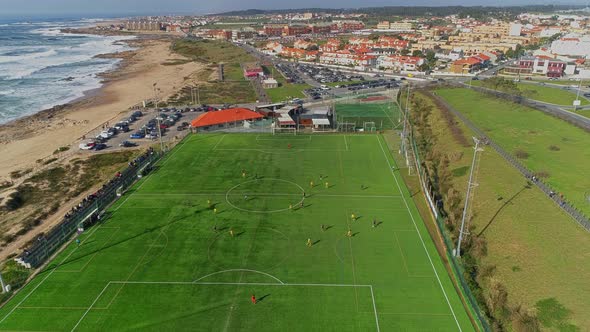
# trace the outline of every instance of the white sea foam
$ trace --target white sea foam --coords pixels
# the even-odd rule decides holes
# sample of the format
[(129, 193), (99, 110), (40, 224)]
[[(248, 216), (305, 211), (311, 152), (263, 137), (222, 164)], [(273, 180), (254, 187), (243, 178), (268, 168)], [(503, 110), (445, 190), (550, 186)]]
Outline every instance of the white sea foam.
[[(130, 39), (135, 37), (110, 37), (91, 35), (74, 35), (61, 33), (60, 29), (66, 26), (76, 26), (70, 22), (61, 22), (35, 23), (32, 28), (24, 26), (31, 25), (27, 22), (17, 23), (28, 33), (31, 39), (24, 43), (0, 46), (0, 123), (4, 123), (17, 118), (35, 113), (43, 109), (66, 103), (84, 96), (84, 92), (101, 87), (101, 78), (96, 75), (112, 69), (120, 60), (116, 59), (98, 59), (94, 58), (97, 54), (113, 53), (132, 49), (123, 43), (117, 43), (117, 41)], [(41, 36), (37, 44), (34, 36)]]

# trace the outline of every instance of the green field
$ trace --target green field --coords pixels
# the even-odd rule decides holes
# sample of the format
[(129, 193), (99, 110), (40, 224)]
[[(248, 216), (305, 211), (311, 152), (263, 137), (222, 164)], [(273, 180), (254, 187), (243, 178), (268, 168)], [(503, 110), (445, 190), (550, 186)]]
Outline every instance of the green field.
[[(568, 106), (572, 106), (573, 102), (576, 98), (576, 94), (574, 91), (564, 90), (562, 88), (536, 84), (519, 82), (517, 83), (518, 89), (522, 92), (524, 97), (543, 102), (552, 104)], [(581, 105), (588, 105), (590, 103), (587, 99), (580, 95)], [(471, 84), (475, 86), (483, 86), (482, 81), (472, 81)]]
[(400, 121), (401, 115), (399, 108), (396, 103), (390, 103), (391, 99), (384, 100), (379, 102), (363, 102), (355, 99), (349, 100), (335, 103), (336, 115), (339, 123), (354, 123), (357, 128), (364, 128), (366, 122), (374, 122), (374, 127), (376, 130), (393, 129), (397, 129), (402, 125)]
[(514, 155), (521, 153), (524, 157), (520, 161), (528, 168), (538, 173), (541, 178), (558, 192), (564, 194), (566, 199), (587, 215), (590, 215), (590, 202), (586, 199), (590, 189), (590, 177), (584, 176), (590, 168), (590, 150), (588, 146), (590, 135), (582, 129), (533, 109), (505, 101), (501, 99), (489, 97), (477, 92), (466, 89), (441, 89), (436, 92), (483, 130), (503, 148)]
[[(393, 161), (381, 136), (327, 136), (215, 135), (191, 135), (162, 160), (152, 174), (144, 178), (109, 209), (107, 220), (83, 233), (81, 246), (71, 244), (28, 285), (0, 310), (0, 330), (107, 331), (134, 329), (153, 331), (171, 330), (358, 331), (474, 331), (472, 326), (439, 256), (399, 174), (392, 169)], [(260, 299), (256, 305), (249, 303), (252, 293)], [(378, 221), (377, 227), (371, 227), (374, 219)], [(305, 246), (308, 238), (314, 245)], [(345, 236), (350, 229), (353, 237)]]

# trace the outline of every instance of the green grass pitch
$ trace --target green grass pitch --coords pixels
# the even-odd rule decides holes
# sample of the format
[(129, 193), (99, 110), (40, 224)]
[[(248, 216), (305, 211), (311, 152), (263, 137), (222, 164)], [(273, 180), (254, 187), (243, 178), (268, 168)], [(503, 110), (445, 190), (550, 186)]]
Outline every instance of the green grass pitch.
[[(80, 247), (73, 243), (0, 310), (0, 331), (117, 331), (121, 330), (172, 331), (189, 330), (212, 331), (474, 331), (473, 327), (401, 178), (393, 166), (393, 161), (382, 136), (239, 135), (211, 134), (189, 136), (161, 161), (154, 172), (143, 178), (108, 210), (108, 219), (84, 232)], [(259, 299), (256, 305), (249, 300), (252, 293)], [(350, 228), (353, 237), (345, 236)]]

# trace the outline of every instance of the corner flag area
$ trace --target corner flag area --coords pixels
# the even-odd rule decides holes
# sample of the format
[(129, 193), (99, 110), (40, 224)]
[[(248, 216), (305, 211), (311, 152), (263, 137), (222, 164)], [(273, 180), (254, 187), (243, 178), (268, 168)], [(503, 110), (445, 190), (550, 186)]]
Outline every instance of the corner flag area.
[(473, 326), (395, 165), (384, 140), (380, 135), (299, 135), (208, 134), (190, 135), (154, 166), (155, 170), (143, 178), (107, 211), (105, 220), (82, 234), (80, 245), (72, 243), (0, 310), (0, 331), (118, 331), (122, 330), (171, 331), (193, 330), (210, 331), (475, 331)]

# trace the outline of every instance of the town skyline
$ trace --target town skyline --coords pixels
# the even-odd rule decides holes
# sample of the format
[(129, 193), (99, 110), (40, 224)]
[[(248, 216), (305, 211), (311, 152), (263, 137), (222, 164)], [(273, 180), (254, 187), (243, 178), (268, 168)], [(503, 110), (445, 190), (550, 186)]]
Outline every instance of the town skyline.
[(231, 11), (239, 11), (252, 9), (263, 10), (300, 10), (313, 8), (322, 9), (355, 9), (389, 7), (439, 7), (450, 6), (473, 7), (481, 6), (494, 7), (525, 6), (535, 5), (580, 6), (586, 5), (589, 1), (579, 0), (551, 2), (546, 0), (540, 1), (529, 0), (487, 1), (478, 0), (467, 4), (463, 1), (457, 0), (449, 0), (433, 2), (426, 0), (416, 0), (410, 6), (403, 2), (394, 2), (382, 0), (374, 0), (359, 2), (350, 0), (338, 1), (331, 0), (320, 3), (310, 0), (303, 0), (294, 4), (290, 2), (279, 2), (267, 0), (249, 0), (245, 1), (225, 0), (203, 4), (186, 1), (174, 1), (163, 4), (159, 1), (151, 0), (144, 1), (134, 0), (124, 2), (108, 0), (98, 3), (90, 1), (56, 0), (51, 2), (38, 0), (32, 0), (22, 3), (0, 0), (0, 5), (3, 9), (0, 17), (16, 16), (20, 17), (33, 16), (65, 16), (88, 15), (92, 16), (141, 15), (153, 15), (158, 14), (167, 15), (178, 14), (193, 15), (216, 14)]

